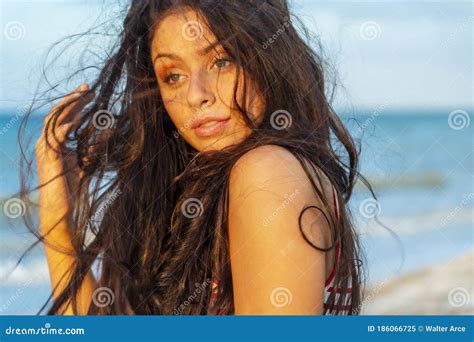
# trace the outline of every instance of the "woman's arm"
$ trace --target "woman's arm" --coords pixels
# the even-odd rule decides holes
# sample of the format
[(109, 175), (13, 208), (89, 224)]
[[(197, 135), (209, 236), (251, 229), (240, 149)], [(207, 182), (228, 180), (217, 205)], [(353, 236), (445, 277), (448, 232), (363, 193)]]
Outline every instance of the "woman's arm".
[[(69, 191), (69, 186), (73, 187), (75, 183), (63, 176), (57, 177), (66, 167), (71, 170), (71, 165), (66, 162), (74, 159), (57, 153), (46, 144), (46, 135), (44, 130), (36, 145), (36, 155), (39, 185), (46, 184), (39, 189), (39, 204), (40, 233), (44, 237), (45, 249), (53, 292), (53, 297), (56, 298), (66, 286), (71, 274), (71, 270), (76, 260), (72, 243), (70, 229), (68, 221), (70, 210), (73, 204), (74, 187)], [(85, 99), (72, 106), (67, 107), (58, 119), (59, 129), (57, 133), (58, 142), (54, 141), (51, 130), (48, 134), (48, 138), (53, 147), (57, 147), (59, 142), (63, 141), (65, 133), (72, 123), (70, 118), (75, 116), (89, 100)], [(77, 314), (86, 314), (92, 298), (93, 292), (97, 286), (93, 275), (90, 270), (85, 277), (82, 285), (77, 295), (78, 310)], [(45, 119), (45, 123), (51, 119), (52, 114), (58, 106), (78, 96), (77, 92), (65, 97), (51, 112)], [(73, 314), (71, 300), (64, 309), (63, 314)]]
[[(299, 214), (306, 205), (314, 205), (324, 209), (322, 202), (316, 195), (310, 182), (298, 160), (286, 149), (273, 145), (265, 145), (246, 153), (237, 163), (231, 173), (230, 183), (229, 224), (230, 255), (234, 294), (235, 314), (294, 315), (308, 315), (321, 314), (323, 310), (324, 286), (327, 270), (325, 260), (326, 254), (309, 245), (301, 235), (298, 223)], [(303, 216), (302, 224), (315, 246), (326, 247), (331, 245), (328, 224), (322, 215), (316, 210), (306, 210)]]

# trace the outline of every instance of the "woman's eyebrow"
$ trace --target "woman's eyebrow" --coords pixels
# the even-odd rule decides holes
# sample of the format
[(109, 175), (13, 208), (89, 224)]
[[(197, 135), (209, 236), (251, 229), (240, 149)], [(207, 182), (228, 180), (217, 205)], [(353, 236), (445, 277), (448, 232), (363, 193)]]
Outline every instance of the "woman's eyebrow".
[(209, 45), (202, 49), (198, 51), (198, 54), (201, 55), (207, 55), (211, 50), (215, 50), (217, 46), (218, 47), (221, 47), (221, 45), (219, 41), (214, 41), (214, 42), (209, 44)]
[[(221, 45), (219, 41), (216, 41), (201, 49), (197, 52), (198, 55), (203, 56), (207, 55), (211, 51), (216, 49), (216, 47), (220, 47)], [(159, 58), (167, 58), (182, 61), (181, 57), (175, 54), (169, 53), (158, 53), (155, 57), (153, 61), (153, 65)]]
[(169, 53), (158, 53), (155, 57), (153, 61), (153, 65), (159, 58), (167, 58), (181, 61), (182, 59), (177, 55)]

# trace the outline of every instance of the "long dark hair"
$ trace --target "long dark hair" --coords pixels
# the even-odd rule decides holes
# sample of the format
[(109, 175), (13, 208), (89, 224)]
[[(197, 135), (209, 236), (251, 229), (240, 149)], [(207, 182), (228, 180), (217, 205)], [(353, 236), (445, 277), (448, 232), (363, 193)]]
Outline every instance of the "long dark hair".
[[(75, 154), (83, 176), (77, 188), (77, 200), (70, 219), (76, 259), (68, 285), (53, 302), (48, 314), (60, 313), (63, 305), (71, 299), (76, 313), (76, 294), (86, 273), (97, 265), (99, 271), (98, 285), (109, 288), (115, 297), (112, 305), (104, 306), (91, 302), (88, 314), (232, 314), (234, 310), (228, 243), (227, 220), (229, 176), (233, 166), (242, 155), (258, 146), (271, 144), (283, 147), (298, 158), (308, 175), (322, 172), (334, 186), (340, 206), (339, 221), (332, 210), (327, 211), (333, 238), (332, 246), (318, 250), (330, 251), (338, 241), (341, 245), (341, 254), (334, 280), (337, 289), (352, 287), (352, 291), (345, 296), (330, 295), (329, 305), (349, 305), (351, 314), (358, 314), (362, 300), (363, 279), (361, 266), (362, 254), (347, 205), (357, 178), (370, 186), (358, 172), (359, 151), (350, 135), (331, 106), (334, 88), (329, 88), (327, 80), (329, 70), (323, 58), (309, 44), (309, 35), (304, 28), (290, 13), (285, 0), (204, 1), (138, 0), (132, 2), (125, 17), (118, 46), (108, 57), (97, 76), (84, 96), (94, 96), (93, 101), (82, 110), (80, 124), (70, 132), (61, 149)], [(150, 41), (154, 26), (167, 11), (178, 6), (186, 6), (195, 10), (203, 18), (226, 51), (243, 70), (239, 77), (251, 77), (264, 97), (265, 107), (262, 121), (257, 127), (251, 122), (246, 105), (239, 106), (234, 91), (234, 102), (253, 131), (243, 142), (218, 151), (196, 151), (181, 137), (164, 109), (150, 57)], [(219, 294), (216, 301), (211, 301), (212, 289), (207, 285), (211, 279), (219, 279)], [(197, 200), (198, 215), (183, 215), (183, 208), (189, 209), (190, 200)], [(113, 125), (100, 126), (99, 113), (114, 113), (107, 118)], [(331, 206), (316, 183), (311, 182), (327, 209)], [(22, 197), (27, 195), (26, 175), (22, 172)], [(26, 223), (34, 230), (30, 219)], [(244, 98), (249, 90), (244, 87)]]

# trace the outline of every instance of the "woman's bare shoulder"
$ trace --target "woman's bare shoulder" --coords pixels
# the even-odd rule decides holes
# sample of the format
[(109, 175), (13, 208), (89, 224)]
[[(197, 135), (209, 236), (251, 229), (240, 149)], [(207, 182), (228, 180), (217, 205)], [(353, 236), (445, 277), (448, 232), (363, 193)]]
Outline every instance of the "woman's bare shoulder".
[[(275, 174), (282, 173), (286, 171), (292, 174), (298, 171), (300, 164), (296, 157), (286, 148), (276, 145), (261, 145), (250, 150), (240, 157), (233, 167), (231, 174), (234, 178), (241, 176), (242, 171), (247, 175), (251, 175), (256, 177), (261, 180), (271, 176)], [(272, 171), (272, 172), (263, 173), (262, 171)]]
[(329, 179), (320, 168), (305, 159), (299, 160), (289, 149), (276, 145), (261, 145), (247, 152), (237, 161), (232, 170), (230, 176), (230, 184), (231, 190), (241, 192), (248, 188), (252, 189), (270, 187), (275, 190), (281, 185), (283, 190), (288, 190), (288, 187), (300, 185), (308, 196), (308, 200), (314, 199), (312, 188), (311, 179), (327, 198), (331, 194), (330, 190), (332, 186)]
[[(239, 159), (231, 173), (229, 200), (229, 242), (236, 313), (245, 314), (251, 313), (274, 314), (320, 314), (319, 307), (323, 300), (322, 296), (326, 273), (325, 259), (320, 252), (308, 244), (300, 233), (298, 217), (305, 205), (323, 206), (314, 192), (310, 181), (298, 159), (287, 149), (273, 145), (264, 145), (249, 151)], [(323, 246), (328, 242), (324, 232), (328, 231), (325, 220), (318, 216), (306, 217), (311, 220), (311, 226), (316, 231), (313, 236), (315, 244)], [(285, 308), (276, 307), (269, 298), (282, 287), (292, 295), (293, 303)], [(318, 283), (321, 291), (314, 290)]]

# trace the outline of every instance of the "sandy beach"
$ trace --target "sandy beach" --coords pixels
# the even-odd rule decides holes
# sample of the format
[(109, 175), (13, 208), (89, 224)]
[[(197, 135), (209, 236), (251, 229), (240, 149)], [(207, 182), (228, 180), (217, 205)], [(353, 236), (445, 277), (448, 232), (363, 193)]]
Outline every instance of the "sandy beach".
[(362, 315), (474, 315), (474, 249), (468, 253), (457, 257), (440, 264), (428, 267), (422, 270), (401, 276), (399, 278), (382, 280), (366, 291)]

